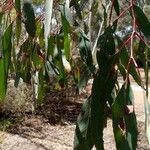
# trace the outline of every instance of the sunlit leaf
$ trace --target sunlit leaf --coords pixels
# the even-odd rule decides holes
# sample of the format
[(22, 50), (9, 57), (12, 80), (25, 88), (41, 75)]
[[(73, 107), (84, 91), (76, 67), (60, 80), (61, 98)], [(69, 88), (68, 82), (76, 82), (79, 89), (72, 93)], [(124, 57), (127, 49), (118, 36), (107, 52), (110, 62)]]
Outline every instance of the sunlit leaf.
[(3, 37), (1, 37), (0, 38), (2, 38), (2, 42), (1, 40), (0, 43), (2, 45), (0, 45), (2, 49), (0, 49), (0, 53), (2, 53), (2, 58), (0, 58), (0, 68), (1, 72), (0, 79), (0, 101), (4, 100), (7, 88), (7, 81), (9, 69), (9, 67), (11, 60), (11, 54), (12, 44), (11, 40), (12, 36), (11, 37), (12, 33), (12, 22), (8, 27), (4, 33)]
[(63, 14), (61, 16), (63, 29), (64, 35), (64, 53), (68, 61), (70, 58), (70, 42), (71, 42), (69, 34), (70, 28), (70, 24), (69, 23)]

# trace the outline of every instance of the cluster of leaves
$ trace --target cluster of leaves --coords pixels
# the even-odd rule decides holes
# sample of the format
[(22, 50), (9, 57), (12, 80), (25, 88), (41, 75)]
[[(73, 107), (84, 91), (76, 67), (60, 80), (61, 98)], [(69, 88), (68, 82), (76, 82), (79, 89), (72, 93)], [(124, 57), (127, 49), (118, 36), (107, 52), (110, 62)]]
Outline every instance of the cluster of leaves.
[[(147, 57), (149, 47), (148, 43), (149, 41), (150, 27), (150, 23), (146, 16), (142, 10), (135, 2), (131, 0), (128, 6), (124, 11), (120, 12), (120, 7), (118, 1), (112, 1), (109, 20), (110, 24), (106, 27), (104, 27), (104, 31), (98, 38), (97, 46), (98, 50), (96, 56), (97, 54), (98, 69), (94, 78), (91, 95), (86, 101), (83, 106), (80, 114), (77, 121), (76, 127), (76, 131), (74, 143), (74, 150), (80, 150), (84, 149), (89, 150), (95, 146), (97, 150), (104, 150), (103, 137), (103, 129), (104, 129), (107, 117), (106, 116), (106, 106), (111, 110), (114, 134), (116, 145), (117, 150), (135, 150), (137, 146), (137, 124), (135, 112), (134, 107), (134, 98), (130, 82), (131, 75), (140, 87), (141, 86), (144, 90), (144, 86), (139, 73), (138, 67), (134, 58), (134, 40), (136, 37), (139, 42), (138, 50), (142, 62), (144, 66), (145, 72), (147, 75), (148, 71)], [(126, 40), (122, 39), (116, 35), (117, 22), (126, 12), (129, 12), (133, 20), (132, 29), (131, 33)], [(118, 72), (122, 75), (124, 82), (121, 86), (118, 82)], [(114, 9), (118, 17), (111, 23), (112, 10)], [(148, 86), (147, 84), (146, 89), (147, 91)], [(146, 78), (148, 81), (148, 76)], [(145, 104), (149, 105), (148, 103)]]
[[(7, 86), (8, 73), (12, 73), (15, 74), (15, 86), (17, 86), (19, 82), (20, 78), (25, 82), (33, 85), (35, 93), (35, 98), (42, 102), (45, 92), (45, 88), (50, 84), (51, 78), (55, 77), (59, 83), (59, 87), (62, 88), (68, 84), (70, 76), (79, 89), (84, 87), (94, 71), (94, 66), (92, 63), (92, 58), (89, 41), (86, 34), (80, 28), (75, 26), (73, 17), (71, 13), (71, 2), (69, 6), (66, 2), (54, 1), (52, 10), (48, 10), (52, 13), (52, 18), (49, 18), (50, 13), (46, 14), (46, 9), (45, 14), (41, 12), (41, 14), (37, 15), (34, 13), (34, 9), (33, 5), (31, 1), (25, 0), (22, 2), (19, 0), (15, 0), (15, 2), (9, 0), (2, 4), (2, 11), (0, 14), (1, 42), (1, 48), (0, 52), (1, 56), (1, 66), (2, 75), (0, 78), (1, 85), (0, 86), (0, 98), (2, 102), (5, 97)], [(79, 55), (77, 51), (80, 49), (80, 53), (82, 58), (78, 58)], [(47, 27), (44, 23), (48, 20), (50, 21)], [(52, 26), (50, 31), (48, 31), (48, 26)], [(47, 35), (45, 38), (45, 31), (49, 33)], [(75, 56), (78, 60), (73, 59)], [(88, 74), (86, 78), (84, 74)], [(45, 5), (45, 9), (47, 8)], [(54, 20), (55, 24), (52, 20)]]
[[(45, 1), (45, 14), (35, 15), (32, 3), (28, 0), (20, 1), (22, 0), (7, 0), (2, 6), (2, 10), (0, 13), (0, 69), (1, 73), (0, 80), (0, 100), (3, 101), (5, 97), (7, 88), (7, 82), (9, 73), (15, 73), (15, 85), (16, 87), (21, 77), (24, 82), (32, 84), (38, 104), (42, 102), (47, 87), (54, 75), (56, 77), (61, 88), (68, 85), (68, 78), (72, 77), (79, 90), (85, 86), (90, 77), (94, 77), (91, 95), (89, 97), (83, 105), (82, 109), (77, 121), (74, 144), (74, 149), (81, 150), (90, 150), (94, 146), (99, 150), (104, 150), (103, 137), (103, 131), (107, 117), (106, 112), (107, 106), (111, 110), (114, 135), (117, 149), (124, 150), (136, 149), (137, 139), (137, 125), (134, 107), (134, 98), (130, 83), (131, 75), (140, 87), (145, 88), (141, 79), (134, 57), (134, 39), (137, 38), (139, 42), (138, 50), (140, 55), (140, 58), (143, 63), (146, 75), (148, 74), (148, 62), (147, 64), (149, 46), (148, 46), (150, 34), (150, 22), (142, 10), (134, 0), (130, 0), (126, 8), (122, 11), (120, 4), (118, 0), (113, 0), (105, 3), (97, 0), (83, 0)], [(118, 27), (118, 21), (125, 13), (129, 13), (133, 21), (132, 25), (132, 31), (126, 40), (116, 34)], [(124, 83), (121, 86), (118, 82), (118, 74), (122, 75)], [(103, 8), (103, 15), (102, 17), (98, 9)], [(148, 89), (148, 76), (146, 84), (146, 89)], [(93, 61), (94, 55), (96, 51), (96, 60)], [(114, 11), (116, 14), (116, 20), (113, 16)], [(80, 58), (76, 60), (78, 56), (78, 50)]]

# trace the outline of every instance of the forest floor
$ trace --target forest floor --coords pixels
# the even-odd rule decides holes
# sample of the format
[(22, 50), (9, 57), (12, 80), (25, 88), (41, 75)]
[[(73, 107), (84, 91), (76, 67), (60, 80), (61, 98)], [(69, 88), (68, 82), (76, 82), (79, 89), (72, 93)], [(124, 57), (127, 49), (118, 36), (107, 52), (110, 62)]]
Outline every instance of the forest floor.
[[(57, 98), (55, 93), (48, 93), (45, 104), (37, 111), (36, 115), (31, 113), (32, 112), (27, 112), (23, 114), (19, 117), (19, 116), (12, 115), (11, 118), (8, 113), (8, 115), (0, 116), (0, 150), (73, 150), (73, 144), (75, 125), (76, 120), (81, 108), (82, 104), (84, 100), (82, 100), (90, 94), (91, 84), (90, 82), (85, 91), (79, 96), (74, 96), (73, 98), (69, 95), (71, 90), (57, 93)], [(132, 80), (132, 87), (134, 92), (135, 100), (135, 110), (137, 115), (138, 127), (138, 143), (137, 150), (150, 150), (150, 146), (149, 148), (144, 128), (144, 123), (145, 119), (144, 114), (144, 95), (142, 89)], [(108, 119), (107, 124), (107, 128), (104, 129), (104, 142), (105, 150), (109, 150), (111, 147), (111, 150), (116, 150), (112, 127), (111, 119)]]

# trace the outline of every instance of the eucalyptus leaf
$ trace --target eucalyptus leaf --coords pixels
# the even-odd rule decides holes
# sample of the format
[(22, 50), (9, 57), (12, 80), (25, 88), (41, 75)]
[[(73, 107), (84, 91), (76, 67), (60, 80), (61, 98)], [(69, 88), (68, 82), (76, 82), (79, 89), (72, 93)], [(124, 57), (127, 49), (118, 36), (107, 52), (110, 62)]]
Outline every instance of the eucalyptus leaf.
[(1, 72), (0, 79), (0, 101), (3, 101), (5, 97), (7, 88), (7, 83), (9, 68), (11, 61), (11, 56), (12, 44), (11, 39), (12, 41), (12, 28), (13, 24), (11, 23), (7, 28), (4, 33), (4, 35), (0, 37), (1, 39), (2, 37), (1, 45), (0, 45), (2, 49), (0, 50), (2, 54), (2, 58), (0, 58), (0, 68)]
[(27, 0), (24, 0), (23, 2), (23, 6), (22, 10), (23, 8), (24, 20), (26, 30), (31, 37), (35, 37), (36, 28), (35, 17), (35, 16), (32, 4), (31, 5), (31, 1)]

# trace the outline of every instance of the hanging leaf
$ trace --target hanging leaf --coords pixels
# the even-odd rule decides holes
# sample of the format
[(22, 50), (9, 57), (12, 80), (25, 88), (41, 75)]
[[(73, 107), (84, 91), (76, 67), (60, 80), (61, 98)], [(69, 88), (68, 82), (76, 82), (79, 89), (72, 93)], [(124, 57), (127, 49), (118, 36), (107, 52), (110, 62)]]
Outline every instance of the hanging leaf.
[(6, 94), (6, 87), (7, 89), (6, 85), (7, 79), (5, 73), (4, 61), (5, 60), (1, 58), (0, 61), (0, 68), (1, 72), (0, 81), (0, 101), (1, 103), (4, 99)]
[(116, 144), (116, 148), (119, 150), (129, 150), (129, 146), (125, 137), (125, 136), (124, 132), (120, 126), (124, 124), (123, 120), (121, 123), (120, 120), (122, 120), (122, 119), (124, 115), (125, 99), (125, 84), (123, 84), (122, 87), (119, 92), (116, 98), (114, 104), (113, 102), (112, 111), (113, 127), (114, 135)]
[(136, 23), (140, 30), (145, 36), (146, 37), (149, 39), (150, 39), (150, 23), (148, 19), (144, 13), (141, 8), (135, 5), (134, 4), (134, 8), (133, 6), (136, 20)]
[(132, 90), (130, 86), (130, 82), (128, 79), (122, 86), (122, 87), (119, 92), (112, 107), (113, 125), (114, 133), (116, 144), (117, 149), (124, 150), (136, 150), (137, 142), (137, 124), (134, 110), (129, 110), (129, 106), (133, 108), (134, 103), (133, 100), (134, 98)]
[(1, 12), (0, 12), (0, 26), (2, 22), (3, 13)]
[(45, 69), (41, 68), (38, 74), (38, 91), (37, 104), (40, 105), (43, 103), (43, 100), (45, 96), (45, 89), (46, 91), (45, 87), (45, 83), (46, 85), (45, 81), (44, 70)]
[(0, 41), (0, 48), (3, 48), (1, 49), (0, 50), (0, 52), (2, 56), (0, 59), (0, 68), (1, 72), (0, 79), (0, 101), (3, 101), (5, 97), (7, 88), (7, 81), (9, 69), (9, 66), (11, 62), (11, 54), (12, 44), (11, 40), (12, 36), (12, 22), (8, 27), (4, 33), (3, 38), (1, 34)]
[[(42, 23), (42, 26), (38, 36), (39, 38), (39, 44), (44, 50), (45, 52), (45, 49), (44, 49), (46, 45), (46, 42), (44, 36), (44, 25)], [(48, 45), (47, 44), (47, 46), (48, 46)]]
[(64, 38), (64, 53), (68, 61), (70, 58), (70, 42), (71, 42), (69, 34), (70, 30), (70, 24), (69, 23), (63, 14), (61, 14), (62, 26), (63, 26)]
[(134, 97), (133, 92), (130, 85), (130, 81), (128, 79), (126, 87), (126, 103), (127, 107), (126, 108), (130, 107), (129, 106), (133, 108), (133, 110), (128, 110), (129, 112), (130, 113), (126, 112), (125, 114), (125, 118), (126, 130), (126, 134), (127, 140), (129, 144), (130, 149), (132, 150), (136, 150), (137, 144), (137, 134), (138, 136), (137, 125), (136, 116), (135, 114), (133, 104), (134, 106)]
[(51, 56), (54, 57), (55, 46), (56, 42), (56, 36), (55, 35), (51, 35), (48, 39), (48, 44), (47, 55), (48, 59), (50, 55)]
[(79, 41), (80, 42), (79, 45), (80, 50), (79, 48), (80, 54), (80, 55), (82, 59), (85, 63), (91, 72), (92, 73), (94, 73), (95, 68), (94, 68), (92, 56), (90, 45), (90, 43), (88, 39), (84, 33), (80, 32)]
[(119, 16), (120, 12), (119, 4), (118, 0), (114, 0), (113, 2), (114, 4), (114, 8), (116, 12), (117, 16)]
[(39, 69), (43, 67), (45, 58), (43, 52), (42, 54), (42, 50), (39, 44), (37, 42), (36, 44), (35, 42), (34, 47), (32, 54), (32, 60), (34, 65), (36, 69)]
[[(84, 122), (84, 130), (81, 130), (80, 125), (82, 125), (82, 122), (77, 121), (76, 133), (76, 137), (75, 141), (77, 142), (76, 149), (85, 149), (90, 150), (94, 146), (99, 150), (104, 150), (103, 135), (103, 133), (104, 123), (106, 119), (105, 116), (105, 108), (108, 101), (112, 105), (113, 101), (112, 93), (115, 86), (116, 80), (117, 79), (116, 72), (114, 66), (116, 62), (115, 53), (115, 47), (113, 38), (111, 37), (109, 42), (107, 42), (107, 38), (103, 39), (107, 34), (112, 35), (112, 33), (106, 32), (105, 32), (102, 39), (102, 37), (99, 38), (98, 46), (99, 45), (101, 49), (97, 53), (97, 60), (100, 68), (95, 76), (93, 83), (92, 89), (92, 93), (88, 100), (90, 100), (89, 106), (87, 108), (86, 112), (88, 112), (88, 114), (86, 117), (86, 122)], [(81, 120), (84, 120), (84, 116), (81, 116)], [(85, 56), (86, 51), (84, 49), (83, 53)], [(111, 53), (112, 57), (109, 57)], [(104, 66), (101, 64), (105, 64)]]
[(31, 1), (27, 0), (24, 0), (23, 2), (23, 6), (22, 10), (23, 8), (24, 21), (26, 30), (31, 37), (35, 37), (36, 29), (35, 16), (34, 11), (32, 6)]
[(12, 43), (11, 39), (12, 35), (11, 37), (12, 33), (12, 25), (14, 24), (11, 23), (6, 30), (4, 34), (2, 39), (3, 55), (4, 59), (5, 69), (6, 76), (8, 76), (9, 65), (11, 60), (11, 55)]
[(90, 96), (85, 102), (82, 107), (81, 113), (80, 114), (77, 120), (76, 128), (75, 132), (74, 145), (74, 150), (88, 150), (92, 149), (93, 145), (94, 145), (92, 138), (90, 131), (90, 124), (91, 126), (90, 119), (91, 113), (90, 109), (91, 98)]
[(66, 74), (65, 69), (63, 63), (63, 55), (62, 50), (61, 39), (61, 35), (58, 35), (56, 39), (56, 43), (58, 52), (58, 54), (56, 55), (54, 60), (56, 65), (59, 69), (59, 74), (60, 72), (59, 77), (59, 78), (65, 82), (66, 82)]
[(78, 78), (79, 76), (77, 85), (78, 89), (79, 94), (81, 90), (85, 88), (88, 82), (91, 77), (91, 72), (87, 67), (86, 65), (83, 65), (82, 69), (81, 67), (82, 71), (83, 72), (78, 72)]
[(101, 49), (99, 50), (103, 53), (105, 53), (105, 55), (111, 55), (115, 54), (115, 49), (116, 51), (115, 46), (115, 44), (113, 34), (114, 30), (113, 32), (112, 27), (108, 27), (104, 30), (106, 31), (101, 35), (100, 36), (98, 40), (97, 47)]
[(18, 53), (16, 65), (17, 65), (16, 68), (16, 72), (17, 76), (22, 78), (24, 82), (29, 83), (30, 85), (31, 81), (31, 59), (32, 53), (34, 49), (34, 46), (30, 39), (28, 39), (30, 38), (26, 39), (22, 45), (21, 45), (19, 53)]
[(126, 117), (125, 115), (126, 130), (126, 137), (129, 144), (130, 150), (136, 150), (137, 144), (137, 137), (138, 133), (137, 126), (137, 122), (135, 113), (132, 113), (128, 114)]
[(145, 54), (147, 50), (147, 48), (145, 44), (142, 40), (140, 40), (137, 51), (136, 52), (136, 60), (138, 67), (143, 67), (146, 73), (146, 55)]

